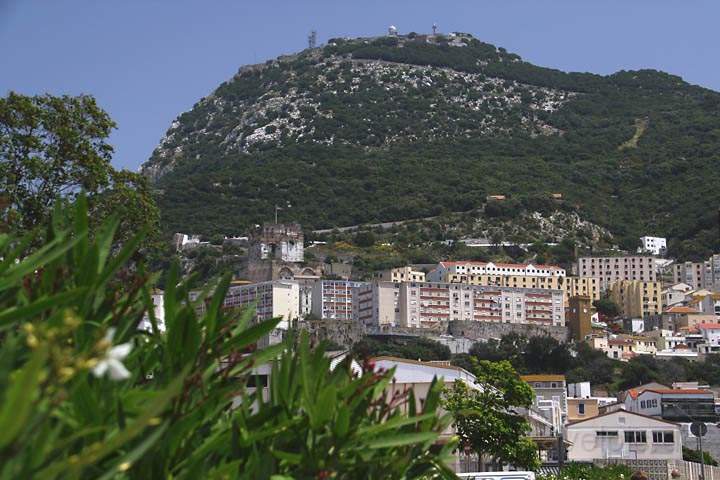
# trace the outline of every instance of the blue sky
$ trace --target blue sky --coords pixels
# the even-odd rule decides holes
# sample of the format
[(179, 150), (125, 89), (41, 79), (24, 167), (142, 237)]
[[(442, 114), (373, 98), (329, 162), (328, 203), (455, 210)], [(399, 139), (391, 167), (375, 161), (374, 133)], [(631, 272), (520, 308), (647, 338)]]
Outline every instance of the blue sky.
[(309, 30), (316, 29), (320, 43), (332, 37), (382, 34), (391, 23), (397, 25), (401, 33), (429, 31), (435, 21), (442, 31), (463, 31), (516, 53), (532, 63), (568, 70), (610, 73), (622, 69), (656, 68), (680, 75), (689, 82), (720, 90), (720, 31), (717, 27), (720, 7), (718, 0), (416, 0), (412, 1), (370, 0), (285, 0), (279, 1), (201, 0), (0, 0), (0, 96), (11, 90), (27, 93), (93, 94), (119, 125), (110, 140), (116, 146), (115, 166), (135, 169), (146, 160), (174, 118), (235, 73), (239, 66), (305, 48)]

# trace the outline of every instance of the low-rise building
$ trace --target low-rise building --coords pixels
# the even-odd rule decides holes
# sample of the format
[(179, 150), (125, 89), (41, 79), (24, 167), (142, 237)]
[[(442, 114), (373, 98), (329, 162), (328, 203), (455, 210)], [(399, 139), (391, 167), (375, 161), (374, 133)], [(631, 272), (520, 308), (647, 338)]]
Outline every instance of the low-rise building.
[(626, 458), (638, 460), (682, 460), (682, 438), (679, 424), (623, 410), (618, 410), (568, 424), (565, 429), (565, 436), (571, 444), (568, 454), (569, 461), (588, 462), (602, 459), (619, 458)]
[(593, 348), (604, 352), (609, 358), (624, 361), (628, 361), (638, 355), (642, 355), (646, 354), (653, 355), (657, 352), (657, 339), (653, 337), (622, 335), (617, 335), (609, 337), (597, 336), (590, 338), (589, 343)]
[(717, 317), (714, 315), (703, 314), (698, 310), (688, 306), (677, 305), (665, 309), (662, 314), (662, 320), (663, 328), (677, 332), (681, 330), (691, 330), (701, 323), (713, 323), (717, 321)]
[(568, 422), (573, 422), (594, 417), (599, 415), (599, 400), (595, 398), (568, 398), (568, 413), (567, 418)]
[(645, 236), (640, 238), (641, 247), (640, 248), (640, 253), (644, 252), (651, 253), (654, 255), (664, 255), (667, 250), (667, 242), (666, 238), (662, 237)]
[(391, 269), (379, 272), (375, 275), (375, 280), (382, 282), (393, 282), (397, 283), (406, 282), (425, 282), (426, 278), (425, 272), (416, 270), (409, 266), (405, 266)]
[(548, 374), (533, 374), (520, 376), (522, 380), (529, 384), (535, 394), (535, 403), (541, 410), (544, 402), (556, 402), (560, 409), (562, 424), (566, 420), (568, 412), (568, 404), (566, 380), (564, 375)]
[(620, 280), (612, 283), (609, 288), (611, 298), (622, 310), (623, 316), (644, 318), (662, 313), (662, 287), (661, 282), (651, 281), (627, 280)]
[(643, 388), (640, 387), (628, 390), (624, 398), (625, 410), (672, 421), (683, 422), (701, 421), (712, 422), (717, 421), (717, 415), (715, 411), (715, 396), (712, 391), (704, 389)]

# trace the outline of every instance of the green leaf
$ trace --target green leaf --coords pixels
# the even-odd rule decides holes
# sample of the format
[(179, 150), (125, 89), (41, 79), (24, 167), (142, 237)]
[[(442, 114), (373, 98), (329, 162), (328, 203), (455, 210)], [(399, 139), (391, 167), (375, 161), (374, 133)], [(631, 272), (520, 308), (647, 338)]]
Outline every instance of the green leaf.
[(373, 449), (396, 447), (420, 443), (431, 442), (438, 438), (439, 434), (434, 432), (418, 432), (414, 433), (409, 433), (390, 436), (386, 438), (375, 439), (368, 442), (367, 447)]
[(43, 367), (48, 354), (45, 348), (38, 348), (33, 353), (29, 360), (15, 375), (11, 381), (0, 411), (0, 449), (5, 447), (13, 441), (22, 430), (28, 417), (34, 408), (34, 402), (39, 392), (39, 387), (44, 372)]

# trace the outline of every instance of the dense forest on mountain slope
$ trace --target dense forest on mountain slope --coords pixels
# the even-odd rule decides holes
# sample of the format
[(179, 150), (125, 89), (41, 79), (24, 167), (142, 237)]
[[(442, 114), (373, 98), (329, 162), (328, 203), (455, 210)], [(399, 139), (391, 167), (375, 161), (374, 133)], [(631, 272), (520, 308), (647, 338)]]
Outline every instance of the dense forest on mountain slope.
[(481, 209), (487, 195), (505, 194), (513, 206), (556, 192), (563, 195), (565, 207), (577, 210), (583, 217), (609, 229), (623, 244), (632, 245), (643, 234), (666, 236), (671, 239), (671, 252), (684, 258), (700, 258), (720, 248), (717, 213), (720, 202), (720, 94), (685, 83), (681, 78), (654, 70), (626, 71), (607, 76), (565, 72), (534, 66), (503, 50), (466, 36), (411, 36), (331, 40), (325, 47), (242, 68), (238, 74), (177, 119), (142, 170), (155, 180), (165, 230), (210, 234), (238, 232), (272, 217), (275, 205), (293, 205), (281, 212), (281, 220), (294, 220), (316, 228), (423, 217), (450, 211)]

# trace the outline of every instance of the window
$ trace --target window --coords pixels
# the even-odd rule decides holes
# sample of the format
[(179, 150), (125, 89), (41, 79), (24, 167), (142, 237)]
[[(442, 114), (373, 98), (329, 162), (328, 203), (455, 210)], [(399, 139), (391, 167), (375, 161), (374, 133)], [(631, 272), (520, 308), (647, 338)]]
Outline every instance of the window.
[(645, 401), (641, 401), (640, 404), (640, 408), (642, 409), (646, 408), (646, 403)]
[(585, 404), (583, 403), (579, 403), (578, 406), (578, 414), (580, 415), (584, 415), (585, 413)]
[(625, 443), (647, 443), (646, 432), (644, 431), (624, 431)]
[(653, 443), (674, 443), (674, 433), (671, 431), (652, 431), (653, 439)]
[(599, 437), (618, 437), (618, 432), (616, 431), (596, 431), (596, 436)]

